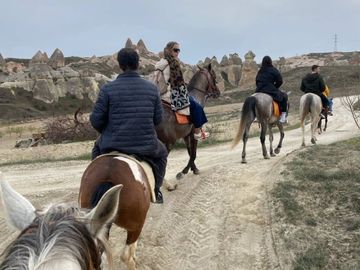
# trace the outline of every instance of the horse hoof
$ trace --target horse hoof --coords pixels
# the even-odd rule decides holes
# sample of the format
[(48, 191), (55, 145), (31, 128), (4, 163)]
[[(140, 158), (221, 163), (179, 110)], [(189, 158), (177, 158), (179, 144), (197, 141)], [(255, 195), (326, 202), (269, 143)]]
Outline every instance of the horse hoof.
[(193, 174), (198, 175), (200, 174), (200, 170), (198, 169), (194, 169), (193, 172)]
[(303, 144), (300, 146), (305, 147), (306, 146), (305, 143), (301, 143)]
[(280, 152), (280, 148), (277, 148), (274, 150), (275, 154), (279, 154)]
[(168, 186), (167, 184), (166, 188), (168, 191), (172, 191), (176, 190), (178, 185), (177, 184), (177, 183), (172, 184), (168, 183)]
[(271, 157), (275, 157), (276, 155), (273, 153), (270, 154)]
[(179, 180), (183, 178), (184, 174), (181, 172), (176, 175), (176, 179)]
[(247, 163), (246, 159), (243, 159), (241, 162), (241, 163), (246, 164)]
[(311, 139), (311, 143), (314, 144), (316, 144), (316, 140), (315, 139)]
[(267, 155), (263, 157), (265, 158), (263, 159), (269, 159), (271, 158)]

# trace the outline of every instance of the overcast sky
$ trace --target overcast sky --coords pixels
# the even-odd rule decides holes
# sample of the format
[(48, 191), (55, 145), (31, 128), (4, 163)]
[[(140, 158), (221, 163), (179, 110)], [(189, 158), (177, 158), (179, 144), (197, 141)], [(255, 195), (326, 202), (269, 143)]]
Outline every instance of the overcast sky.
[(265, 55), (269, 55), (275, 60), (282, 56), (288, 57), (313, 52), (330, 52), (334, 50), (334, 38), (337, 33), (337, 51), (360, 51), (360, 0), (176, 0), (62, 0), (0, 0), (1, 13), (0, 18), (0, 53), (5, 57), (30, 58), (39, 50), (45, 51), (50, 56), (56, 47), (61, 49), (65, 56), (100, 56), (112, 54), (124, 46), (128, 37), (136, 44), (141, 37), (150, 51), (157, 52), (161, 51), (167, 42), (173, 40), (178, 41), (181, 46), (181, 59), (185, 62), (193, 64), (206, 57), (216, 56), (220, 62), (223, 55), (237, 52), (243, 60), (245, 52), (252, 50), (256, 55), (257, 62)]

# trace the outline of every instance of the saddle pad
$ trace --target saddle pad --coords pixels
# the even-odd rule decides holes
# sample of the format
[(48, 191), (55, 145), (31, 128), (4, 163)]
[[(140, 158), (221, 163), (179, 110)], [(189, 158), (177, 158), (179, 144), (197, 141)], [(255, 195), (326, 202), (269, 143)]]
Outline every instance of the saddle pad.
[[(138, 160), (134, 157), (133, 156), (124, 154), (119, 152), (113, 151), (114, 152), (109, 152), (111, 153), (100, 155), (103, 156), (110, 156), (119, 157), (121, 161), (122, 160), (121, 158), (129, 159), (130, 161), (134, 162), (141, 167), (144, 171), (146, 175), (150, 186), (151, 196), (151, 202), (155, 202), (156, 200), (154, 189), (155, 187), (155, 179), (154, 174), (152, 168), (147, 162)], [(129, 165), (131, 168), (130, 164)]]
[(273, 101), (273, 113), (276, 117), (280, 117), (280, 111), (279, 106), (277, 102)]
[(189, 124), (190, 122), (189, 117), (188, 115), (184, 115), (177, 112), (175, 112), (176, 119), (178, 124)]

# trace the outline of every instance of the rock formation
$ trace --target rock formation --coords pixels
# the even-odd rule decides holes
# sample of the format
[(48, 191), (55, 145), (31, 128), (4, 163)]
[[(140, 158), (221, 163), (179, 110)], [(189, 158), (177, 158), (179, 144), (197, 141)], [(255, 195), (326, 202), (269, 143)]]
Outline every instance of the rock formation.
[(39, 50), (32, 58), (29, 63), (29, 66), (31, 66), (39, 64), (47, 64), (48, 60), (49, 60), (47, 56), (48, 55), (43, 53)]
[(239, 84), (240, 90), (244, 90), (255, 89), (255, 79), (257, 74), (258, 68), (258, 66), (254, 60), (255, 56), (255, 54), (251, 51), (245, 54), (245, 60), (242, 66), (241, 74), (241, 78)]
[(6, 63), (6, 62), (2, 55), (1, 54), (0, 52), (0, 71), (5, 71)]
[(148, 51), (143, 40), (141, 39), (140, 39), (137, 44), (136, 46), (138, 50), (140, 53), (140, 54), (147, 53), (148, 53)]
[(58, 49), (55, 49), (48, 62), (48, 65), (54, 69), (57, 69), (65, 66), (65, 58), (61, 50), (57, 48)]
[(130, 38), (128, 38), (125, 44), (125, 48), (133, 48), (134, 46)]

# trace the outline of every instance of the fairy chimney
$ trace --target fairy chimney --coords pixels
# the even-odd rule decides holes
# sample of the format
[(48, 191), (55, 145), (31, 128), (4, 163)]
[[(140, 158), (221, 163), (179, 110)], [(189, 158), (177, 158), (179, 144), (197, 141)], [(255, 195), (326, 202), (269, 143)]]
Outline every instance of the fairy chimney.
[(147, 53), (148, 51), (143, 40), (141, 39), (140, 39), (137, 44), (137, 48), (140, 53)]
[(48, 64), (49, 65), (54, 69), (60, 68), (65, 66), (65, 59), (63, 54), (61, 50), (57, 48), (56, 48), (51, 56), (49, 61)]
[(221, 62), (220, 63), (221, 66), (225, 66), (229, 65), (229, 60), (227, 56), (228, 55), (224, 55), (222, 58)]
[(46, 54), (41, 52), (40, 49), (32, 58), (30, 61), (29, 66), (32, 66), (38, 64), (46, 64), (48, 61), (49, 60)]
[(255, 54), (251, 51), (250, 51), (244, 55), (245, 59), (245, 60), (242, 66), (241, 74), (241, 78), (239, 84), (239, 86), (241, 90), (245, 90), (254, 89), (255, 87), (255, 79), (257, 74), (258, 68), (258, 66), (254, 60), (255, 56)]
[(128, 38), (125, 44), (125, 48), (133, 48), (134, 46), (130, 38)]
[(4, 58), (2, 56), (0, 52), (0, 71), (4, 71), (5, 69), (6, 62)]

